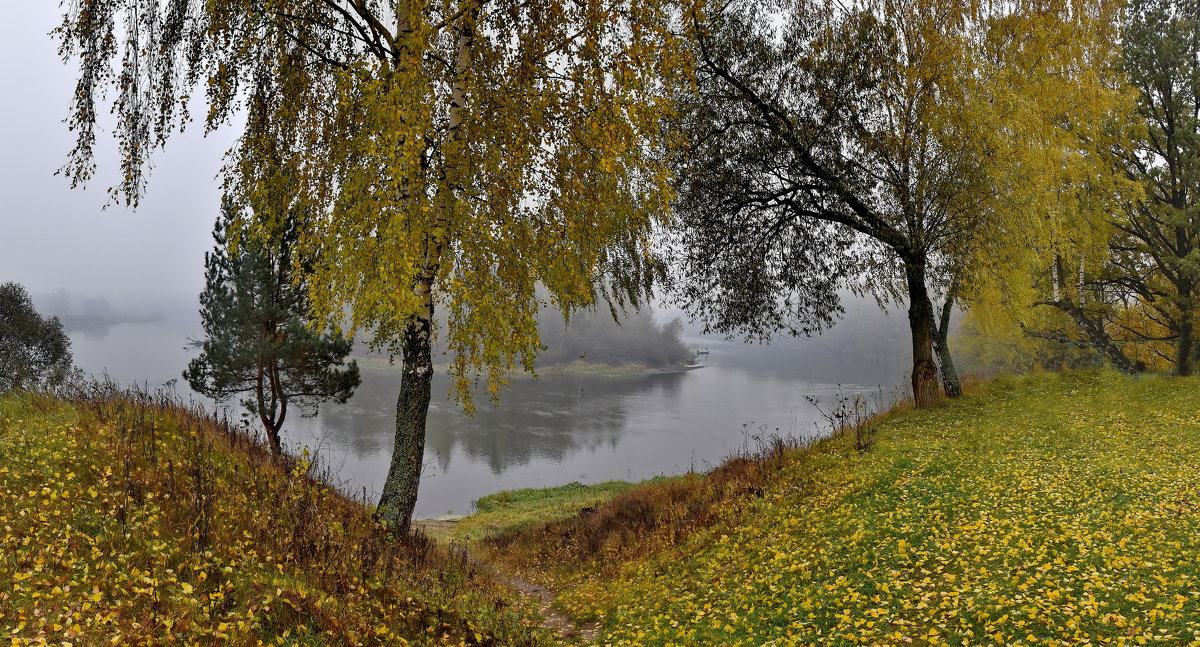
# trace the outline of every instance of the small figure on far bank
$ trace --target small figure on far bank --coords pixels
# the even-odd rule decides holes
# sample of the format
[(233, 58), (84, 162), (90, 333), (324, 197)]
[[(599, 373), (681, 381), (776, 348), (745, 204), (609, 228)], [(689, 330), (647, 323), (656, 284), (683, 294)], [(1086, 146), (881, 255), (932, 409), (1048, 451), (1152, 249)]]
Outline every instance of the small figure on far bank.
[(586, 352), (581, 352), (580, 355), (580, 359), (583, 360), (585, 359)]

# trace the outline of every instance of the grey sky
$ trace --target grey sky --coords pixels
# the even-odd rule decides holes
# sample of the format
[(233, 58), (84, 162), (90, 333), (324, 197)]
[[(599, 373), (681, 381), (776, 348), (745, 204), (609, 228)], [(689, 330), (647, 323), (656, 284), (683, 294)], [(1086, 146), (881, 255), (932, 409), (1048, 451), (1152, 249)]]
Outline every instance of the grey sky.
[[(47, 293), (62, 288), (80, 297), (106, 296), (118, 307), (178, 312), (193, 308), (203, 284), (203, 253), (212, 246), (210, 233), (219, 205), (219, 190), (214, 178), (233, 134), (224, 132), (205, 139), (198, 127), (170, 142), (165, 154), (157, 156), (148, 195), (136, 213), (118, 205), (104, 210), (107, 187), (116, 170), (116, 157), (110, 153), (99, 158), (99, 174), (86, 190), (71, 190), (67, 179), (53, 175), (72, 147), (73, 137), (63, 122), (74, 85), (74, 70), (60, 62), (50, 33), (60, 18), (59, 2), (45, 1), (13, 5), (0, 25), (0, 206), (0, 282), (17, 281), (34, 293)], [(99, 134), (102, 150), (108, 132)]]

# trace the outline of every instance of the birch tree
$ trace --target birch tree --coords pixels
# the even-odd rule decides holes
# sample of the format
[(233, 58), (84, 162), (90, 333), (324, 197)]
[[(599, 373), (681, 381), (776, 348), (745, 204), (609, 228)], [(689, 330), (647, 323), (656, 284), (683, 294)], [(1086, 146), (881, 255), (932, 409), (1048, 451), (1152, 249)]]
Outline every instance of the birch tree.
[(986, 59), (987, 98), (982, 115), (995, 126), (987, 131), (986, 148), (1005, 163), (992, 165), (990, 175), (997, 189), (987, 208), (993, 213), (988, 232), (972, 252), (968, 282), (974, 317), (985, 333), (1003, 337), (1031, 336), (1088, 343), (1121, 371), (1132, 372), (1136, 367), (1112, 338), (1109, 322), (1123, 295), (1104, 283), (1110, 265), (1109, 244), (1116, 232), (1113, 218), (1139, 199), (1140, 190), (1121, 167), (1136, 133), (1135, 94), (1126, 82), (1121, 55), (1121, 4), (1099, 1), (1089, 7), (1066, 4), (1072, 20), (1050, 21), (1039, 16), (998, 22), (988, 35), (992, 56)]
[[(393, 457), (379, 505), (379, 517), (399, 531), (407, 530), (417, 495), (433, 369), (430, 340), (440, 334), (450, 350), (450, 372), (456, 395), (466, 407), (477, 383), (493, 395), (515, 369), (530, 369), (538, 348), (535, 285), (544, 284), (556, 306), (568, 312), (605, 296), (620, 302), (642, 296), (655, 269), (647, 260), (648, 234), (671, 200), (660, 120), (669, 109), (667, 88), (684, 64), (670, 21), (678, 4), (661, 0), (314, 0), (70, 0), (58, 36), (63, 57), (79, 67), (78, 85), (68, 122), (79, 140), (63, 171), (77, 183), (91, 177), (100, 103), (111, 100), (123, 178), (112, 190), (115, 198), (135, 205), (145, 189), (149, 158), (200, 109), (206, 128), (238, 127), (242, 133), (227, 158), (224, 180), (233, 198), (253, 205), (261, 193), (288, 192), (313, 220), (297, 241), (307, 257), (316, 259), (309, 298), (317, 318), (335, 320), (348, 312), (350, 330), (372, 331), (375, 344), (403, 358)], [(435, 329), (434, 308), (448, 312), (445, 328)], [(601, 274), (613, 277), (599, 295), (593, 283)]]

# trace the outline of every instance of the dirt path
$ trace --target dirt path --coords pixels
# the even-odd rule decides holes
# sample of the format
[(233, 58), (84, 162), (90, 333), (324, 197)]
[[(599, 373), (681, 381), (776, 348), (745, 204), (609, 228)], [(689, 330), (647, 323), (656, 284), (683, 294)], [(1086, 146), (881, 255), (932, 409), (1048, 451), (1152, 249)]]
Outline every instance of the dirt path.
[[(467, 559), (479, 568), (488, 572), (497, 580), (506, 584), (523, 596), (532, 599), (537, 605), (538, 614), (543, 618), (542, 626), (558, 633), (561, 637), (576, 643), (589, 644), (597, 639), (599, 631), (597, 622), (578, 625), (569, 617), (556, 610), (553, 605), (556, 596), (554, 592), (542, 586), (509, 576), (499, 571), (495, 567), (468, 554)], [(451, 521), (421, 520), (414, 523), (427, 532), (431, 530), (447, 530), (453, 526), (455, 522)]]
[(585, 644), (589, 644), (596, 640), (599, 632), (597, 623), (589, 623), (577, 625), (567, 616), (557, 611), (553, 606), (556, 596), (552, 591), (541, 586), (501, 574), (493, 571), (498, 579), (505, 582), (524, 596), (534, 599), (538, 605), (538, 611), (543, 619), (542, 626), (558, 633), (561, 637)]

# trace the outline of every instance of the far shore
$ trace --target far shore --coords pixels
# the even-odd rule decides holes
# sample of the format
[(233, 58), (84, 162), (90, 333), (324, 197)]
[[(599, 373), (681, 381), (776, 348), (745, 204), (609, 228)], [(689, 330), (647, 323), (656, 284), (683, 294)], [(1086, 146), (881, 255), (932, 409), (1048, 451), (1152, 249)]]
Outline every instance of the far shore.
[[(701, 365), (675, 365), (655, 367), (639, 363), (627, 363), (616, 365), (577, 360), (567, 363), (560, 363), (538, 366), (533, 374), (520, 371), (509, 374), (509, 379), (537, 379), (547, 376), (576, 376), (618, 378), (640, 377), (657, 374), (666, 374), (686, 372), (704, 367)], [(367, 371), (400, 372), (400, 360), (390, 361), (384, 356), (371, 356), (353, 356), (349, 358), (357, 361), (360, 368)], [(444, 374), (449, 370), (449, 364), (434, 364), (435, 373)]]

